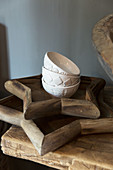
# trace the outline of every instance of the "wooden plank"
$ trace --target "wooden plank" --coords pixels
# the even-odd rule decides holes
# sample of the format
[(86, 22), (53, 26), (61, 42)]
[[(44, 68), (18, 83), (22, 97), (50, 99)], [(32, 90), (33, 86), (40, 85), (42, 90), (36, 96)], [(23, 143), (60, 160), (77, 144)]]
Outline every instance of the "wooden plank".
[[(90, 167), (95, 167), (107, 169), (113, 169), (113, 164), (112, 160), (113, 154), (113, 134), (89, 135), (80, 137), (77, 139), (75, 139), (71, 142), (54, 152), (50, 152), (47, 154), (43, 156), (39, 156), (34, 147), (25, 134), (22, 129), (17, 127), (12, 127), (7, 133), (6, 132), (2, 138), (2, 149), (4, 153), (13, 156), (20, 158), (21, 158), (44, 164), (48, 166), (60, 169), (68, 169), (70, 166), (70, 169), (76, 167), (76, 161), (80, 163), (79, 166), (81, 167), (83, 164)], [(18, 136), (17, 134), (18, 131)]]
[[(61, 148), (54, 152), (50, 152), (44, 156), (40, 156), (26, 135), (21, 128), (17, 127), (12, 127), (2, 138), (2, 149), (4, 153), (13, 156), (41, 163), (58, 169), (65, 169), (69, 170), (74, 169), (76, 164), (78, 168), (91, 167), (89, 168), (107, 169), (113, 169), (113, 163), (111, 158), (113, 157), (113, 136), (112, 134), (108, 134), (90, 135), (80, 137), (65, 145)], [(55, 116), (54, 118), (47, 118), (46, 120), (36, 119), (37, 125), (41, 128), (39, 129), (43, 129), (44, 134), (51, 134), (53, 130), (59, 129), (59, 128), (76, 120), (77, 119), (73, 117), (63, 116), (62, 114), (62, 119), (60, 115), (60, 117)], [(93, 133), (98, 133), (103, 132), (103, 125), (104, 127), (105, 132), (112, 132), (113, 128), (112, 129), (112, 124), (113, 120), (111, 119), (100, 119), (101, 124), (98, 124), (98, 121), (90, 120), (80, 120), (82, 129), (82, 133), (88, 134)], [(12, 101), (11, 103), (6, 99), (2, 101), (3, 102), (5, 106), (6, 102), (13, 109), (14, 105), (15, 98), (9, 97)], [(110, 92), (112, 88), (107, 88), (109, 89), (105, 89), (105, 95)], [(19, 102), (21, 100), (19, 100), (17, 106), (21, 105)], [(113, 92), (110, 96), (111, 99), (113, 95)], [(107, 95), (107, 99), (109, 100), (109, 95)], [(48, 139), (49, 143), (52, 141)]]
[(93, 120), (89, 119), (90, 120), (86, 119), (85, 121), (85, 119), (81, 119), (80, 121), (81, 127), (81, 134), (89, 134), (104, 133), (113, 133), (113, 118), (102, 118), (104, 119), (100, 118), (102, 119), (95, 119), (97, 120), (91, 119)]

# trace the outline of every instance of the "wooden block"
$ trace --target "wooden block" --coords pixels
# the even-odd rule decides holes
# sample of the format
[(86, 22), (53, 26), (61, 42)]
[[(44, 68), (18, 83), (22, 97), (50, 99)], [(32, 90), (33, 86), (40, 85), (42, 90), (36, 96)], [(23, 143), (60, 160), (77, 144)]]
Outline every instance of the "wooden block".
[(17, 127), (11, 127), (9, 131), (2, 136), (2, 143), (1, 141), (2, 149), (3, 153), (12, 156), (33, 161), (39, 163), (52, 167), (59, 169), (66, 169), (75, 170), (75, 168), (78, 170), (77, 168), (79, 167), (86, 168), (96, 168), (100, 170), (105, 169), (113, 169), (113, 163), (112, 159), (113, 155), (113, 134), (106, 134), (92, 135), (82, 136), (77, 139), (74, 139), (69, 143), (60, 148), (54, 152), (50, 152), (44, 156), (40, 156), (26, 135), (21, 128)]

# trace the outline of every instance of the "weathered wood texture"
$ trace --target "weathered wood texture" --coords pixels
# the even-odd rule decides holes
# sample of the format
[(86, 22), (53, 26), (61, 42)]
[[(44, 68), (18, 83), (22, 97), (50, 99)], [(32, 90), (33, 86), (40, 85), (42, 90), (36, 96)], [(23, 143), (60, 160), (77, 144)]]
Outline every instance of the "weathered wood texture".
[(73, 161), (72, 166), (69, 167), (69, 170), (89, 170), (87, 169), (92, 170), (108, 170), (108, 169), (100, 167), (100, 166), (89, 164), (85, 162), (80, 161), (82, 162), (78, 161)]
[[(108, 170), (113, 169), (113, 163), (112, 159), (113, 155), (113, 134), (108, 134), (88, 135), (88, 134), (104, 132), (113, 132), (112, 118), (104, 118), (102, 119), (95, 120), (85, 119), (87, 120), (81, 119), (80, 121), (82, 130), (82, 134), (87, 134), (86, 136), (82, 136), (77, 139), (77, 138), (73, 139), (73, 141), (67, 144), (56, 151), (54, 152), (50, 152), (44, 156), (40, 156), (22, 129), (18, 127), (14, 126), (12, 127), (3, 135), (1, 144), (3, 153), (16, 157), (25, 159), (40, 163), (45, 165), (59, 169), (72, 170), (81, 170), (81, 169), (85, 170), (89, 168), (89, 169)], [(43, 133), (47, 135), (52, 133), (55, 130), (60, 128), (67, 124), (69, 124), (77, 119), (75, 117), (59, 115), (60, 116), (47, 117), (49, 118), (43, 119), (39, 119), (35, 120), (35, 122), (38, 126), (43, 132)], [(113, 109), (113, 88), (107, 87), (103, 93), (104, 97), (104, 101), (109, 102), (106, 104), (110, 104)], [(10, 104), (10, 100), (6, 100), (7, 105), (9, 105), (13, 107), (11, 108), (16, 107), (11, 103), (14, 103), (13, 97), (9, 97), (12, 101)], [(82, 100), (85, 96), (85, 94), (80, 91), (79, 90), (77, 95), (79, 99), (79, 94), (83, 94), (81, 96)], [(19, 104), (20, 100), (15, 100), (19, 102), (15, 104), (20, 110)], [(48, 146), (53, 141), (48, 138)], [(5, 101), (3, 101), (3, 102), (5, 106)]]
[(67, 99), (61, 98), (63, 99), (51, 99), (43, 101), (33, 102), (29, 105), (24, 115), (27, 120), (31, 119), (35, 119), (37, 118), (51, 116), (61, 114), (73, 116), (83, 117), (90, 118), (96, 118), (100, 117), (100, 112), (96, 105), (91, 102), (87, 100), (71, 99)]
[[(64, 104), (65, 102), (65, 110), (67, 115), (68, 113), (70, 116), (72, 111), (71, 106), (71, 100), (66, 100), (68, 101), (63, 102), (63, 98), (61, 103), (60, 104), (60, 100), (56, 99), (45, 100), (43, 97), (43, 101), (38, 101), (32, 102), (32, 92), (35, 88), (36, 89), (39, 91), (41, 90), (38, 86), (38, 90), (37, 88), (37, 84), (31, 82), (31, 84), (34, 84), (33, 89), (28, 86), (30, 85), (25, 84), (25, 81), (24, 84), (18, 81), (22, 81), (20, 80), (10, 80), (5, 83), (5, 88), (10, 92), (18, 97), (23, 100), (23, 111), (25, 119), (32, 119), (41, 117), (50, 116), (53, 114), (59, 114), (60, 110), (62, 109), (61, 115), (63, 112), (64, 114)], [(98, 107), (97, 100), (96, 98), (101, 89), (105, 86), (105, 82), (103, 79), (95, 78), (90, 78), (83, 76), (81, 78), (81, 84), (83, 84), (87, 82), (88, 84), (86, 87), (86, 100), (92, 101), (90, 103), (86, 101), (79, 101), (73, 100), (72, 104), (73, 110), (73, 115), (82, 117), (93, 118), (98, 118), (100, 115), (100, 111), (95, 107)], [(80, 111), (79, 107), (81, 107), (81, 109)], [(75, 104), (75, 109), (74, 106), (74, 102)], [(38, 97), (40, 98), (40, 94)], [(90, 108), (92, 107), (92, 111)], [(79, 103), (81, 103), (81, 106), (80, 105)], [(38, 82), (39, 84), (41, 83), (39, 82)], [(94, 104), (94, 105), (92, 104), (93, 102)], [(92, 106), (90, 106), (91, 103)], [(69, 106), (68, 104), (69, 101)], [(67, 110), (68, 108), (68, 111), (66, 111)], [(62, 105), (63, 103), (63, 107)], [(66, 105), (67, 103), (67, 107)], [(86, 108), (85, 106), (86, 104)], [(88, 108), (89, 106), (89, 110)], [(54, 113), (53, 111), (54, 109)], [(86, 113), (87, 111), (87, 115)]]
[(98, 58), (102, 66), (108, 75), (111, 79), (112, 81), (113, 79), (113, 14), (112, 14), (110, 15), (109, 15), (105, 17), (98, 22), (97, 23), (94, 27), (93, 29), (92, 36), (93, 41), (96, 48), (98, 52), (99, 53)]
[(25, 113), (30, 103), (32, 102), (31, 89), (25, 85), (16, 80), (14, 80), (12, 81), (10, 80), (5, 83), (5, 88), (11, 93), (15, 95), (21, 99), (23, 100), (23, 112)]
[[(84, 100), (80, 100), (80, 96), (78, 94), (79, 100), (74, 98), (77, 98), (77, 92), (73, 97), (73, 99), (53, 99), (52, 96), (45, 92), (41, 84), (41, 75), (25, 79), (23, 79), (8, 81), (5, 84), (6, 89), (15, 95), (17, 95), (16, 102), (17, 109), (15, 111), (15, 100), (11, 100), (10, 105), (7, 104), (10, 102), (6, 102), (6, 106), (4, 101), (2, 105), (4, 106), (0, 105), (0, 119), (15, 125), (21, 126), (35, 147), (37, 149), (38, 153), (42, 155), (54, 150), (71, 140), (73, 137), (78, 136), (81, 132), (81, 127), (83, 127), (88, 134), (89, 129), (85, 128), (85, 124), (77, 120), (81, 116), (83, 117), (96, 118), (100, 116), (100, 112), (97, 106), (96, 102), (98, 94), (101, 88), (103, 88), (106, 82), (102, 79), (82, 76), (81, 81), (80, 87), (78, 91), (82, 90), (86, 92), (85, 97), (84, 95)], [(57, 121), (53, 123), (56, 125), (52, 125), (53, 120), (51, 122), (49, 117), (48, 122), (40, 121), (42, 124), (37, 120), (25, 120), (24, 118), (26, 117), (31, 119), (33, 114), (33, 118), (44, 117), (50, 115), (54, 117), (53, 119), (56, 119), (56, 112), (58, 112), (59, 126)], [(111, 131), (108, 122), (105, 127), (103, 131), (100, 118), (97, 124), (97, 128), (93, 127), (95, 126), (90, 127), (90, 133), (96, 133), (103, 132), (102, 133)], [(69, 116), (66, 118), (64, 115), (64, 119), (60, 114), (65, 114), (69, 115), (74, 116), (79, 116), (78, 118), (76, 117), (69, 118)], [(22, 103), (20, 103), (19, 98), (23, 100), (24, 106), (22, 109)], [(47, 144), (51, 141), (55, 141), (49, 145)], [(42, 127), (43, 122), (46, 129)], [(63, 118), (62, 120), (63, 124), (61, 124), (61, 117)], [(53, 128), (48, 128), (48, 124), (51, 127)], [(35, 94), (38, 94), (34, 97), (34, 96)], [(7, 107), (7, 105), (10, 106), (11, 107)], [(62, 107), (62, 111), (60, 110)], [(94, 125), (96, 124), (91, 124)]]
[(87, 120), (89, 119), (84, 120), (86, 119), (82, 119), (80, 120), (81, 128), (81, 134), (89, 134), (104, 133), (113, 133), (113, 118), (102, 118), (104, 119), (100, 118), (102, 119), (95, 119), (97, 120), (91, 119)]
[[(101, 117), (110, 117), (108, 118), (113, 117), (113, 108), (110, 106), (111, 104), (110, 105), (111, 101), (113, 104), (113, 100), (110, 98), (111, 99), (107, 98), (107, 94), (104, 99), (103, 97), (104, 93), (103, 95), (104, 92), (103, 89), (102, 89), (99, 95), (98, 100), (99, 106), (101, 113)], [(107, 113), (106, 115), (106, 111), (107, 109)]]
[[(54, 150), (63, 145), (74, 138), (76, 136), (81, 133), (81, 128), (80, 124), (78, 120), (73, 120), (73, 122), (69, 122), (69, 125), (68, 123), (63, 126), (58, 127), (60, 128), (54, 129), (54, 131), (47, 134), (43, 134), (45, 133), (39, 129), (41, 128), (38, 128), (38, 124), (37, 124), (31, 120), (25, 120), (21, 112), (5, 106), (0, 105), (0, 119), (4, 120), (3, 121), (11, 123), (11, 124), (21, 126), (37, 150), (40, 155), (42, 155), (46, 154), (46, 153)], [(43, 124), (41, 125), (45, 127), (45, 124), (41, 123)], [(51, 142), (52, 140), (52, 144)]]
[[(4, 106), (0, 105), (0, 120), (2, 120), (15, 125), (21, 126), (37, 150), (40, 155), (46, 154), (48, 152), (53, 151), (59, 147), (70, 141), (74, 137), (81, 133), (81, 128), (80, 121), (76, 120), (77, 118), (71, 122), (65, 124), (61, 126), (47, 134), (44, 134), (43, 130), (40, 129), (39, 125), (35, 123), (37, 121), (29, 120), (25, 120), (25, 118), (30, 119), (56, 115), (56, 112), (59, 116), (61, 114), (65, 114), (75, 116), (79, 116), (90, 118), (96, 118), (100, 116), (100, 112), (98, 108), (97, 109), (96, 98), (101, 88), (103, 88), (106, 82), (102, 79), (96, 78), (90, 78), (82, 76), (81, 79), (81, 85), (82, 83), (84, 87), (85, 85), (86, 95), (86, 100), (75, 100), (74, 98), (72, 103), (72, 99), (68, 99), (66, 103), (66, 99), (59, 100), (61, 99), (52, 99), (52, 96), (46, 93), (42, 87), (41, 82), (41, 74), (40, 76), (32, 77), (28, 79), (10, 80), (5, 83), (5, 86), (8, 91), (15, 95), (19, 98), (23, 100), (23, 109), (22, 111), (13, 109), (13, 105), (15, 105), (15, 101), (11, 103), (11, 107)], [(43, 92), (38, 94), (37, 95), (37, 99), (39, 100), (33, 99), (33, 91), (38, 92)], [(49, 146), (50, 141), (55, 141), (50, 145)], [(47, 94), (48, 98), (46, 100), (45, 97)]]
[[(34, 119), (42, 117), (52, 116), (53, 115), (60, 114), (61, 107), (61, 103), (60, 99), (50, 99), (48, 100), (40, 101), (36, 102), (32, 102), (28, 107), (25, 113), (25, 119)], [(54, 113), (53, 111), (54, 109)]]
[[(74, 165), (77, 160), (77, 166), (84, 167), (99, 168), (99, 169), (103, 168), (110, 169), (112, 167), (112, 163), (109, 162), (110, 156), (104, 161), (107, 154), (106, 152), (107, 148), (109, 144), (107, 145), (105, 150), (104, 146), (107, 144), (104, 138), (108, 137), (108, 144), (109, 142), (110, 138), (112, 142), (112, 135), (90, 135), (93, 137), (93, 141), (88, 134), (99, 133), (104, 133), (113, 132), (112, 124), (113, 120), (112, 118), (108, 119), (104, 118), (105, 119), (91, 120), (85, 120), (78, 117), (69, 116), (58, 114), (60, 115), (54, 115), (50, 117), (42, 118), (35, 119), (34, 121), (30, 120), (25, 120), (22, 115), (23, 108), (22, 101), (15, 96), (11, 96), (0, 102), (4, 106), (1, 106), (1, 111), (4, 112), (6, 111), (5, 107), (10, 107), (11, 111), (10, 113), (14, 114), (17, 113), (16, 116), (17, 118), (20, 114), (20, 118), (17, 120), (21, 120), (21, 122), (17, 121), (15, 124), (19, 125), (23, 128), (27, 135), (24, 133), (22, 129), (18, 127), (14, 127), (9, 130), (2, 138), (2, 149), (4, 153), (9, 155), (18, 157), (30, 160), (41, 163), (60, 169), (75, 169)], [(30, 101), (34, 102), (38, 101), (43, 103), (43, 100), (47, 101), (54, 98), (44, 91), (41, 85), (40, 76), (27, 79), (21, 79), (18, 81), (26, 86), (31, 89), (31, 94), (32, 98)], [(86, 92), (87, 86), (96, 78), (81, 77), (81, 84), (79, 89), (72, 99), (86, 99)], [(75, 140), (69, 144), (63, 147), (66, 150), (59, 149), (58, 152), (51, 152), (42, 157), (38, 156), (44, 154), (57, 148), (68, 142), (81, 133), (83, 134), (87, 134), (87, 136), (78, 138), (77, 141)], [(103, 94), (105, 98), (104, 101), (108, 101), (108, 105), (113, 109), (113, 103), (109, 101), (111, 101), (113, 97), (110, 93), (113, 93), (113, 88), (108, 88)], [(102, 148), (96, 147), (100, 144), (98, 141), (96, 144), (96, 139), (101, 137), (102, 143)], [(92, 91), (93, 96), (96, 100), (96, 95), (100, 92), (95, 90), (95, 88)], [(103, 80), (102, 86), (99, 86), (99, 89), (104, 86), (105, 82)], [(101, 166), (99, 159), (104, 162)], [(2, 115), (2, 119), (4, 119), (11, 114), (9, 114), (4, 118)], [(100, 154), (104, 155), (104, 151), (105, 153), (105, 157), (100, 156)], [(14, 123), (13, 119), (9, 119), (13, 122), (9, 123)], [(39, 154), (35, 149), (38, 148)], [(93, 98), (87, 98), (92, 101)], [(94, 85), (89, 88), (93, 89)], [(101, 148), (103, 151), (97, 150)], [(106, 117), (107, 112), (103, 117)], [(16, 113), (14, 109), (17, 109)], [(30, 141), (27, 137), (27, 136), (30, 138)], [(32, 142), (35, 145), (33, 147)], [(68, 145), (68, 149), (65, 148)], [(112, 155), (112, 149), (111, 151), (111, 157)], [(78, 148), (80, 150), (77, 152)], [(96, 146), (97, 143), (99, 144)]]
[(98, 108), (97, 109), (96, 105), (89, 101), (85, 100), (69, 99), (61, 99), (62, 103), (61, 101), (62, 110), (62, 114), (73, 116), (83, 117), (90, 118), (96, 118), (100, 117), (100, 112)]
[[(54, 150), (63, 145), (74, 138), (76, 136), (81, 133), (81, 128), (80, 124), (78, 120), (73, 120), (73, 122), (69, 122), (69, 125), (68, 123), (63, 126), (64, 127), (60, 126), (59, 128), (55, 129), (48, 134), (44, 134), (44, 133), (39, 127), (38, 129), (38, 124), (35, 124), (37, 123), (32, 121), (34, 120), (25, 120), (23, 117), (23, 116), (22, 112), (18, 111), (14, 109), (10, 108), (9, 107), (0, 105), (0, 119), (4, 121), (12, 124), (15, 125), (21, 126), (37, 150), (40, 155), (42, 155), (46, 154), (46, 153)], [(54, 142), (49, 145), (49, 144), (51, 141), (55, 141)], [(45, 124), (41, 123), (43, 124), (41, 125), (45, 127)]]
[(106, 83), (104, 79), (101, 79), (97, 78), (97, 80), (96, 78), (94, 82), (93, 80), (90, 84), (90, 86), (89, 84), (87, 88), (86, 89), (86, 100), (92, 101), (98, 108), (97, 98), (98, 94), (99, 94), (101, 89), (103, 89)]
[(89, 168), (89, 169), (93, 170), (97, 169), (102, 170), (113, 169), (113, 163), (112, 159), (113, 155), (113, 134), (106, 134), (92, 135), (82, 136), (77, 139), (75, 139), (71, 142), (60, 148), (56, 151), (54, 152), (50, 152), (47, 154), (43, 156), (39, 156), (38, 152), (37, 152), (32, 144), (29, 140), (26, 135), (21, 128), (17, 127), (13, 127), (7, 131), (2, 138), (2, 151), (6, 154), (19, 158), (30, 160), (39, 163), (52, 167), (59, 169), (68, 170), (81, 170), (82, 167), (85, 170)]

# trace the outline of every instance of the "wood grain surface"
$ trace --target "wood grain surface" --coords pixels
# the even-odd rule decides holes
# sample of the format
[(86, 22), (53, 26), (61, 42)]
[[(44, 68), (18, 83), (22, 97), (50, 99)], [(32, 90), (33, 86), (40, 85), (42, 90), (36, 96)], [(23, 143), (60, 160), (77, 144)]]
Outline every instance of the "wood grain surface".
[(106, 134), (92, 135), (82, 136), (77, 139), (75, 139), (71, 142), (60, 148), (56, 151), (54, 152), (50, 152), (47, 154), (43, 156), (39, 156), (38, 152), (37, 152), (32, 144), (29, 140), (26, 135), (21, 128), (17, 127), (11, 127), (4, 135), (2, 138), (2, 149), (3, 153), (12, 156), (33, 161), (39, 163), (52, 167), (59, 169), (63, 169), (67, 170), (69, 169), (73, 170), (78, 169), (76, 170), (81, 170), (81, 167), (84, 167), (84, 169), (88, 169), (88, 167), (93, 169), (97, 169), (101, 170), (106, 169), (113, 169), (113, 163), (112, 159), (113, 155), (113, 134)]
[(69, 99), (68, 99), (61, 99), (62, 113), (63, 114), (73, 116), (83, 117), (90, 118), (99, 118), (100, 116), (100, 112), (97, 106), (91, 102), (86, 100)]
[(109, 14), (111, 15), (106, 16), (97, 22), (94, 27), (92, 33), (92, 39), (97, 50), (99, 54), (98, 56), (97, 54), (97, 56), (99, 60), (99, 61), (106, 72), (111, 79), (112, 81), (113, 79), (113, 14)]
[[(20, 127), (14, 126), (9, 129), (2, 137), (1, 145), (3, 153), (12, 156), (33, 161), (44, 164), (48, 166), (53, 167), (59, 169), (73, 170), (77, 168), (78, 170), (82, 168), (87, 169), (89, 168), (102, 170), (103, 169), (113, 169), (113, 163), (112, 159), (113, 155), (113, 128), (112, 126), (113, 118), (106, 118), (107, 112), (106, 113), (105, 118), (99, 118), (98, 120), (88, 119), (80, 119), (79, 117), (63, 115), (54, 115), (50, 117), (35, 119), (34, 122), (40, 130), (40, 132), (43, 132), (44, 136), (42, 134), (42, 139), (47, 138), (43, 144), (43, 147), (46, 149), (56, 144), (61, 140), (62, 141), (67, 139), (66, 144), (58, 149), (54, 152), (50, 152), (44, 155), (45, 156), (40, 156), (31, 142), (28, 138), (24, 131)], [(41, 101), (51, 99), (53, 97), (45, 93), (40, 83), (40, 78), (37, 78), (35, 82), (33, 78), (34, 83), (32, 83), (31, 79), (19, 80), (24, 81), (25, 85), (31, 88), (32, 97), (32, 101)], [(22, 101), (16, 97), (12, 96), (0, 101), (3, 106), (11, 107), (11, 109), (15, 109), (19, 112), (23, 110), (22, 105)], [(113, 96), (113, 88), (105, 88), (103, 95), (104, 97), (104, 101), (113, 109), (113, 102), (112, 104)], [(88, 84), (89, 80), (88, 81), (86, 77), (85, 83), (86, 81), (86, 87), (84, 84), (73, 97), (77, 99), (85, 99), (85, 89)], [(76, 132), (81, 132), (86, 135), (74, 138), (73, 134), (77, 136)], [(25, 130), (28, 126), (28, 122), (22, 122), (22, 127), (23, 125)], [(94, 133), (109, 133), (107, 134), (92, 134)], [(70, 136), (71, 141), (69, 144), (68, 138)], [(68, 129), (64, 132), (64, 127)], [(54, 135), (58, 137), (55, 140)], [(32, 131), (28, 132), (31, 133)], [(41, 90), (36, 90), (39, 89)]]

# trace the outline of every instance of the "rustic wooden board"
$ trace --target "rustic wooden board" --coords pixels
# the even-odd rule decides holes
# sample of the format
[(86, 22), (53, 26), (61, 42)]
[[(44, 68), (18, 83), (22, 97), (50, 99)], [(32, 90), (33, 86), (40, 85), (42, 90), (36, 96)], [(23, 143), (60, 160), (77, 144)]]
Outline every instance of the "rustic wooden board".
[[(101, 121), (106, 123), (104, 129), (100, 120), (94, 123), (87, 121), (86, 124), (83, 120), (79, 121), (79, 117), (75, 117), (65, 116), (61, 115), (62, 113), (71, 115), (75, 114), (77, 116), (79, 115), (75, 103), (82, 104), (82, 106), (84, 102), (88, 105), (88, 108), (79, 106), (80, 115), (81, 112), (84, 117), (86, 115), (91, 118), (96, 118), (100, 116), (100, 112), (98, 108), (98, 104), (96, 98), (100, 91), (100, 89), (104, 87), (105, 83), (103, 79), (98, 78), (81, 76), (81, 83), (79, 88), (77, 92), (72, 97), (72, 99), (67, 99), (72, 102), (76, 112), (72, 112), (71, 107), (63, 107), (67, 105), (64, 101), (62, 111), (58, 108), (60, 107), (59, 103), (59, 99), (51, 99), (54, 97), (46, 93), (41, 84), (41, 76), (42, 75), (23, 79), (8, 81), (5, 84), (6, 89), (18, 97), (13, 99), (13, 96), (6, 99), (1, 101), (0, 110), (0, 119), (15, 125), (21, 126), (37, 150), (40, 155), (44, 155), (48, 152), (53, 151), (68, 142), (73, 139), (73, 137), (77, 136), (81, 133), (89, 134), (89, 129), (87, 125), (88, 123), (90, 127), (90, 134), (95, 133), (113, 132), (112, 123), (112, 119)], [(33, 113), (29, 109), (34, 110), (37, 115), (37, 105), (39, 105), (38, 107), (40, 114), (35, 120), (25, 120), (24, 117), (27, 107), (29, 112), (29, 117)], [(51, 117), (47, 118), (39, 119), (40, 115), (49, 115), (45, 112), (48, 110)], [(48, 104), (51, 105), (53, 106), (49, 107), (48, 108)], [(47, 102), (47, 110), (45, 107)], [(55, 112), (59, 112), (57, 116)], [(83, 98), (83, 101), (79, 100)], [(6, 100), (6, 105), (4, 104)], [(93, 106), (93, 111), (91, 110)], [(91, 102), (91, 106), (89, 103)], [(83, 127), (82, 129), (81, 131), (81, 127)], [(71, 112), (70, 114), (69, 109)], [(22, 101), (23, 99), (23, 105)], [(33, 107), (28, 106), (34, 106)], [(48, 144), (51, 143), (51, 145)], [(57, 108), (56, 106), (57, 103)], [(8, 107), (5, 106), (10, 106)], [(75, 101), (76, 98), (76, 102)]]
[[(17, 95), (16, 104), (18, 106), (16, 110), (13, 110), (15, 106), (15, 100), (11, 101), (10, 106), (9, 108), (5, 107), (5, 101), (2, 106), (1, 104), (0, 107), (0, 119), (15, 125), (21, 126), (24, 130), (27, 135), (34, 145), (40, 155), (44, 155), (46, 153), (50, 151), (52, 151), (61, 146), (67, 142), (80, 133), (80, 122), (75, 119), (72, 121), (68, 123), (64, 123), (63, 127), (61, 126), (53, 130), (54, 129), (47, 128), (45, 134), (45, 128), (41, 129), (40, 124), (38, 124), (35, 119), (35, 121), (29, 120), (25, 120), (24, 117), (23, 112), (25, 113), (27, 107), (29, 103), (36, 101), (40, 102), (41, 101), (45, 101), (46, 103), (46, 99), (52, 99), (52, 96), (45, 92), (41, 84), (41, 76), (37, 76), (26, 79), (22, 79), (11, 81), (6, 82), (5, 85), (6, 89), (8, 86), (8, 90), (12, 93), (16, 95)], [(47, 144), (52, 140), (54, 140), (53, 144), (49, 145)], [(23, 104), (19, 101), (20, 99), (24, 100)], [(46, 127), (49, 121), (49, 119), (45, 126), (43, 127)], [(52, 113), (54, 112), (54, 108), (53, 107)], [(35, 94), (37, 98), (34, 99)], [(21, 105), (19, 107), (18, 103), (19, 104)], [(43, 126), (42, 122), (41, 125)], [(2, 100), (1, 103), (2, 105)], [(6, 105), (7, 107), (7, 102)], [(69, 132), (71, 131), (72, 133)]]
[(113, 169), (113, 163), (112, 159), (113, 155), (113, 134), (106, 134), (92, 135), (82, 136), (77, 139), (75, 139), (71, 142), (62, 147), (56, 151), (54, 152), (50, 152), (47, 154), (43, 156), (39, 156), (38, 152), (37, 152), (32, 144), (29, 140), (28, 138), (21, 128), (17, 127), (12, 127), (3, 135), (2, 140), (2, 149), (3, 153), (12, 156), (33, 161), (39, 163), (52, 167), (59, 169), (72, 170), (78, 169), (76, 170), (81, 170), (81, 166), (85, 170), (89, 168), (102, 170), (105, 169)]
[[(100, 78), (89, 77), (81, 76), (81, 81), (79, 90), (77, 92), (81, 90), (81, 89), (85, 91), (86, 95), (85, 93), (84, 100), (80, 102), (80, 99), (77, 102), (77, 93), (71, 97), (73, 99), (67, 99), (67, 102), (66, 99), (56, 99), (51, 95), (46, 92), (43, 88), (41, 82), (41, 75), (32, 78), (32, 77), (28, 79), (10, 80), (5, 83), (5, 88), (10, 92), (16, 96), (23, 100), (23, 112), (25, 119), (34, 119), (48, 115), (47, 116), (54, 114), (64, 114), (71, 115), (72, 111), (75, 116), (81, 115), (79, 117), (96, 118), (100, 117), (100, 112), (98, 108), (98, 105), (96, 97), (97, 97), (100, 91), (105, 85), (105, 80), (104, 80)], [(34, 95), (36, 96), (34, 99)], [(92, 111), (90, 110), (92, 107)], [(81, 95), (78, 97), (80, 98)]]
[[(37, 150), (33, 149), (34, 147), (25, 134), (21, 128), (17, 127), (12, 127), (2, 138), (2, 149), (4, 153), (13, 156), (19, 157), (25, 159), (31, 160), (37, 162), (60, 169), (74, 169), (73, 165), (74, 167), (75, 162), (77, 162), (78, 167), (84, 166), (84, 168), (88, 166), (93, 168), (97, 167), (101, 169), (101, 167), (109, 168), (112, 164), (109, 165), (109, 159), (107, 163), (107, 164), (101, 166), (99, 162), (100, 161), (93, 160), (91, 153), (93, 153), (92, 152), (91, 148), (93, 144), (95, 146), (97, 135), (95, 137), (95, 143), (90, 145), (89, 144), (91, 140), (90, 136), (85, 138), (79, 138), (88, 141), (89, 143), (86, 143), (85, 149), (85, 150), (89, 149), (88, 154), (92, 157), (90, 159), (87, 155), (87, 153), (82, 156), (81, 149), (80, 150), (78, 155), (76, 155), (76, 149), (73, 150), (75, 151), (70, 154), (70, 153), (73, 147), (77, 148), (75, 144), (74, 146), (72, 141), (72, 145), (65, 145), (69, 147), (66, 154), (63, 150), (63, 154), (60, 150), (57, 151), (60, 151), (61, 155), (57, 154), (59, 152), (50, 153), (42, 157), (39, 156)], [(70, 126), (75, 127), (73, 123), (77, 121), (79, 117), (68, 116), (62, 115), (57, 115), (49, 117), (34, 120), (34, 122), (47, 138), (48, 143), (46, 143), (49, 147), (54, 146), (54, 140), (51, 140), (50, 137), (55, 135), (51, 135), (55, 130), (55, 133), (59, 131), (59, 128), (63, 133), (63, 128), (61, 127), (66, 126), (66, 127)], [(80, 121), (82, 128), (82, 134), (100, 133), (107, 132), (113, 132), (112, 119), (113, 118), (105, 120), (107, 119), (102, 120), (100, 119), (96, 121), (90, 120), (92, 121), (86, 120), (80, 120)], [(31, 89), (32, 97), (32, 101), (41, 101), (46, 100), (54, 98), (44, 91), (41, 85), (40, 79), (40, 75), (35, 77), (27, 79), (20, 79), (19, 81), (25, 85), (26, 85)], [(22, 112), (23, 111), (23, 107), (22, 100), (14, 96), (12, 96), (0, 101), (0, 103), (4, 106), (8, 106), (13, 109), (15, 109)], [(89, 82), (86, 77), (85, 83), (81, 85), (79, 89), (75, 95), (71, 98), (80, 99), (86, 99), (86, 88)], [(109, 94), (112, 88), (108, 88), (106, 92), (105, 90), (104, 96), (105, 94), (105, 100), (109, 102), (111, 107), (113, 107), (112, 102), (109, 101), (113, 99), (111, 94), (109, 98)], [(103, 141), (105, 137), (104, 135), (101, 135), (101, 139), (103, 142), (103, 147), (107, 141)], [(98, 156), (98, 160), (103, 158), (98, 153), (97, 156)], [(84, 153), (84, 145), (79, 147), (80, 149), (81, 147)], [(75, 123), (76, 127), (79, 129), (79, 125)], [(73, 135), (75, 132), (76, 128), (73, 128)], [(108, 135), (109, 139), (113, 136)], [(68, 132), (67, 130), (67, 135), (72, 133)], [(86, 146), (90, 146), (88, 149)], [(69, 137), (65, 137), (65, 139), (68, 138)], [(75, 141), (74, 139), (75, 143), (76, 145), (76, 139)], [(80, 154), (80, 158), (79, 160), (79, 156)], [(60, 138), (57, 139), (60, 140)], [(103, 161), (105, 164), (104, 160)], [(63, 163), (61, 162), (64, 161)], [(78, 144), (77, 147), (78, 148)]]
[[(90, 135), (82, 136), (77, 139), (75, 139), (61, 148), (54, 152), (51, 152), (43, 156), (40, 156), (22, 129), (18, 127), (14, 126), (13, 126), (3, 135), (1, 144), (3, 153), (12, 156), (37, 162), (45, 165), (59, 169), (71, 170), (75, 170), (75, 168), (78, 170), (84, 169), (83, 170), (89, 169), (88, 168), (93, 170), (97, 169), (102, 170), (113, 169), (113, 164), (112, 160), (113, 154), (113, 134), (106, 134)], [(61, 127), (72, 122), (77, 119), (77, 118), (69, 116), (60, 115), (56, 116), (50, 117), (44, 119), (43, 118), (35, 120), (35, 122), (38, 126), (43, 132), (44, 134), (48, 134)], [(15, 109), (22, 110), (22, 101), (16, 97), (12, 96), (0, 101), (0, 104), (6, 105), (11, 107)], [(100, 120), (96, 120), (91, 124), (92, 123), (87, 120), (85, 122), (84, 118), (82, 121), (81, 119), (82, 129), (85, 130), (81, 133), (89, 134), (93, 132), (97, 134), (96, 127), (98, 131), (98, 121)], [(113, 87), (107, 87), (104, 91), (104, 101), (106, 101), (113, 109)], [(81, 99), (79, 98), (84, 99), (85, 95), (85, 94), (84, 90), (78, 90), (77, 95), (76, 93), (76, 98)], [(110, 128), (112, 133), (112, 119), (107, 119), (109, 127), (108, 132)], [(102, 128), (102, 124), (105, 128), (105, 122), (107, 121), (104, 122), (105, 119), (101, 119), (103, 120), (101, 125), (99, 128), (100, 129)], [(95, 129), (94, 127), (92, 130), (92, 124), (94, 124)], [(85, 128), (87, 129), (84, 129), (84, 122), (85, 124)], [(14, 104), (15, 102), (16, 100), (16, 104)]]

